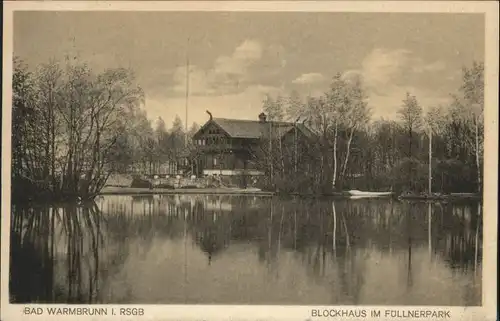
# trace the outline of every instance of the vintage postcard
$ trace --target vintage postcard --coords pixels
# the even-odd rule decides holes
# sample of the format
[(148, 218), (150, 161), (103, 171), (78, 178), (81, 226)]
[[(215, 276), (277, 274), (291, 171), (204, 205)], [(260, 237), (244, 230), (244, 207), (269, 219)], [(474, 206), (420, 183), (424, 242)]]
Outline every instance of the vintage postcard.
[(495, 321), (497, 316), (498, 25), (498, 2), (435, 1), (275, 2), (8, 1), (4, 2), (3, 27), (1, 320), (233, 320), (454, 320)]

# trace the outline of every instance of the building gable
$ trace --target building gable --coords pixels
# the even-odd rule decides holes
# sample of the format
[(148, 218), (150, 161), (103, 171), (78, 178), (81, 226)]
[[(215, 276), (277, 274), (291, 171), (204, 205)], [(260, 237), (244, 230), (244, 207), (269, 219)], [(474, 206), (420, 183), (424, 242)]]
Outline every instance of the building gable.
[(304, 139), (308, 141), (314, 141), (317, 136), (314, 132), (302, 124), (290, 124), (290, 126), (283, 129), (280, 134), (282, 138), (285, 138), (291, 136), (295, 136), (295, 130), (297, 130), (297, 137), (300, 139)]
[(314, 132), (301, 123), (282, 122), (266, 121), (264, 115), (264, 118), (258, 121), (218, 118), (210, 118), (192, 138), (196, 140), (208, 136), (217, 135), (231, 138), (250, 139), (257, 139), (269, 137), (269, 133), (273, 131), (273, 137), (282, 137), (297, 128), (299, 134), (308, 138), (312, 138), (316, 136)]
[(202, 126), (193, 136), (193, 139), (198, 139), (209, 136), (218, 136), (231, 137), (229, 133), (216, 122), (214, 120), (210, 120)]
[(257, 139), (262, 137), (262, 131), (265, 124), (257, 121), (231, 119), (217, 118), (213, 120), (222, 128), (233, 138)]

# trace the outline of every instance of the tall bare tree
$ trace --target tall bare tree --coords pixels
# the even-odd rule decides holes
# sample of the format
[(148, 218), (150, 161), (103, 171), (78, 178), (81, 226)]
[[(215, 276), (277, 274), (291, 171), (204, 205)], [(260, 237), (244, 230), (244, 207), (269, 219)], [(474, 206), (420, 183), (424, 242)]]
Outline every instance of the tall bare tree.
[(14, 73), (15, 82), (22, 80), (24, 84), (29, 86), (30, 97), (23, 94), (28, 90), (21, 85), (14, 85), (14, 97), (24, 97), (25, 103), (16, 100), (14, 104), (20, 107), (24, 104), (30, 107), (31, 120), (22, 119), (23, 108), (14, 107), (14, 127), (18, 129), (14, 149), (14, 155), (23, 155), (22, 162), (15, 164), (15, 171), (20, 173), (46, 193), (68, 197), (91, 197), (101, 189), (110, 173), (110, 160), (114, 154), (112, 150), (127, 126), (128, 114), (138, 107), (143, 97), (142, 91), (133, 81), (133, 73), (124, 69), (107, 70), (97, 76), (87, 65), (68, 61), (64, 66), (54, 62), (42, 65), (27, 78), (22, 68), (17, 68)]
[(420, 130), (422, 123), (422, 108), (419, 104), (415, 96), (414, 96), (409, 93), (407, 93), (402, 106), (398, 111), (399, 116), (402, 123), (403, 128), (407, 135), (407, 147), (408, 169), (408, 174), (407, 178), (410, 186), (413, 190), (414, 182), (414, 176), (415, 166), (413, 158), (413, 152), (414, 140), (417, 130)]
[(477, 174), (477, 192), (482, 192), (482, 169), (484, 149), (484, 64), (475, 62), (470, 68), (463, 68), (462, 80), (462, 84), (459, 90), (459, 96), (455, 97), (456, 101), (456, 105), (460, 106), (461, 116), (466, 132), (464, 136), (470, 152), (474, 156)]

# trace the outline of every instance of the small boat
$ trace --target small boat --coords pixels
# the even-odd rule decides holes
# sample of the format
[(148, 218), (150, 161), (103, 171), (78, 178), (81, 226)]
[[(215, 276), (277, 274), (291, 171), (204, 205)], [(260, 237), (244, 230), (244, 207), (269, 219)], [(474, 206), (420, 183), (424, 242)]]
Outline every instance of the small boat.
[(390, 192), (373, 192), (354, 190), (350, 190), (346, 192), (351, 198), (368, 198), (381, 197), (390, 196), (394, 193)]

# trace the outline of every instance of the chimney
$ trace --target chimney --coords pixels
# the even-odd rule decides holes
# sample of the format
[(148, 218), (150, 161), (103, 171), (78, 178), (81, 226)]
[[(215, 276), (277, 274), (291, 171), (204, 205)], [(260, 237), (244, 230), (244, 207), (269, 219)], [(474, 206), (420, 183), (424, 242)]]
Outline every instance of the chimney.
[(266, 122), (266, 118), (267, 118), (266, 114), (262, 112), (258, 117), (259, 117), (259, 121), (262, 123), (265, 123)]

